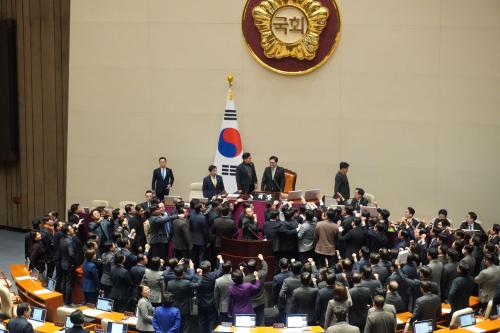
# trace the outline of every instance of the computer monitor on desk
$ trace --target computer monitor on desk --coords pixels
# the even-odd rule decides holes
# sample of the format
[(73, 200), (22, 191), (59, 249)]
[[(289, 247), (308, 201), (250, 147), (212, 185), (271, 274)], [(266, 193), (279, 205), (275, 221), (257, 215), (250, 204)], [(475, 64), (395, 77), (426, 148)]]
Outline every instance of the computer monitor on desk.
[(56, 280), (52, 278), (48, 278), (47, 287), (47, 289), (51, 291), (55, 291)]
[(126, 333), (128, 329), (128, 328), (127, 324), (114, 322), (110, 322), (107, 326), (107, 332), (105, 333)]
[(102, 298), (98, 298), (96, 306), (96, 309), (101, 311), (112, 312), (113, 310), (114, 301), (110, 299)]
[(286, 321), (288, 329), (289, 328), (303, 328), (308, 326), (307, 319), (307, 315), (303, 314), (294, 314), (290, 315), (287, 315)]
[(256, 316), (254, 315), (240, 314), (236, 314), (235, 317), (235, 327), (243, 327), (252, 328), (256, 326)]
[(36, 307), (32, 307), (32, 310), (30, 315), (30, 319), (39, 322), (45, 322), (46, 316), (46, 309)]
[(432, 320), (425, 320), (423, 321), (416, 321), (413, 326), (414, 326), (414, 333), (432, 333), (433, 331), (433, 324)]
[(70, 316), (67, 316), (66, 319), (65, 324), (65, 328), (72, 328), (74, 326), (72, 322), (71, 321)]
[(459, 316), (459, 323), (460, 327), (466, 327), (475, 325), (476, 323), (475, 313), (474, 312), (470, 312), (470, 313), (463, 314)]

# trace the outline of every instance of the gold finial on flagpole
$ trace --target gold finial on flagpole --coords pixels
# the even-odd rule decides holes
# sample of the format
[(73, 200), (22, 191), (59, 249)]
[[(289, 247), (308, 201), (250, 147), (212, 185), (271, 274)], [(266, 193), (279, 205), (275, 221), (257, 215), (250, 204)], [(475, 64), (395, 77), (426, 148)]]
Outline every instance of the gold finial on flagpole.
[(229, 100), (233, 100), (233, 94), (232, 87), (234, 78), (232, 74), (228, 74), (227, 78), (229, 85)]

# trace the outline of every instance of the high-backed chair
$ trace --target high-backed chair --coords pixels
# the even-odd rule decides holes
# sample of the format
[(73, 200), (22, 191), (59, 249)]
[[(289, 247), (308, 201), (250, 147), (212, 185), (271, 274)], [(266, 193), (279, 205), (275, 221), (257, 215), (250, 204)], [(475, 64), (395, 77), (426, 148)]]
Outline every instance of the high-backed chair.
[(75, 309), (73, 308), (62, 306), (57, 308), (56, 313), (57, 322), (64, 323), (65, 323), (66, 319), (66, 317), (70, 315), (71, 313), (75, 311)]
[(369, 193), (365, 193), (363, 197), (368, 201), (368, 205), (373, 205), (373, 204), (375, 200), (375, 196), (373, 194)]
[(203, 184), (200, 182), (190, 183), (189, 201), (190, 201), (194, 198), (204, 198), (202, 188)]
[(129, 204), (131, 204), (135, 207), (136, 206), (136, 202), (130, 201), (123, 201), (119, 202), (119, 208), (123, 210), (125, 210), (125, 206)]
[(290, 191), (294, 191), (295, 189), (297, 177), (297, 175), (294, 171), (287, 169), (285, 169), (284, 172), (285, 177), (285, 181), (283, 191), (284, 193), (288, 193)]
[(450, 321), (450, 327), (457, 327), (459, 324), (459, 317), (464, 314), (471, 313), (475, 312), (474, 311), (472, 308), (468, 307), (455, 312), (454, 312)]
[[(484, 315), (485, 318), (490, 318), (492, 310), (493, 310), (493, 300), (490, 300), (487, 304), (487, 305)], [(500, 315), (499, 313), (498, 315)]]
[(103, 200), (97, 199), (91, 201), (91, 207), (93, 208), (100, 207), (104, 207), (108, 208), (109, 206), (109, 202), (107, 200)]
[(2, 285), (0, 285), (0, 314), (2, 317), (11, 318), (13, 317), (14, 308), (9, 289)]

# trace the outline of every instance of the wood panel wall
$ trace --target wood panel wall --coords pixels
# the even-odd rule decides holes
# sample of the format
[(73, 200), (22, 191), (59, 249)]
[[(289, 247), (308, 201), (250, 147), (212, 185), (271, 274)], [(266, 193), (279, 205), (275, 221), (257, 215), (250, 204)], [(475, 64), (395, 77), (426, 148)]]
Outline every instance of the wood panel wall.
[(66, 166), (69, 52), (70, 0), (0, 0), (0, 19), (15, 19), (17, 32), (17, 60), (19, 108), (19, 160), (14, 163), (0, 163), (0, 225), (17, 228), (30, 228), (32, 219), (41, 217), (50, 210), (58, 211), (60, 218), (65, 221)]

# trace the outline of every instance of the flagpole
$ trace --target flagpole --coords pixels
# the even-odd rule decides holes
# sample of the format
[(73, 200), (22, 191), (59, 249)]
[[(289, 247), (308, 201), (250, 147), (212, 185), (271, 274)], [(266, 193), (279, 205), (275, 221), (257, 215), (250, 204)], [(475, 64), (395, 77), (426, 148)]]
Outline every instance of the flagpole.
[(229, 100), (233, 100), (233, 93), (232, 89), (233, 83), (234, 78), (232, 74), (228, 74), (227, 78), (229, 85), (229, 97), (228, 95)]

